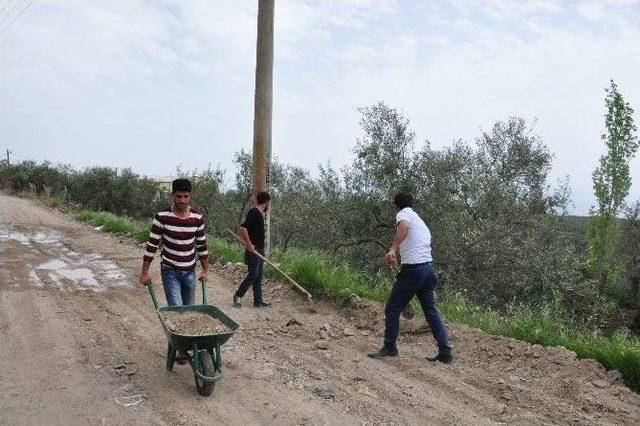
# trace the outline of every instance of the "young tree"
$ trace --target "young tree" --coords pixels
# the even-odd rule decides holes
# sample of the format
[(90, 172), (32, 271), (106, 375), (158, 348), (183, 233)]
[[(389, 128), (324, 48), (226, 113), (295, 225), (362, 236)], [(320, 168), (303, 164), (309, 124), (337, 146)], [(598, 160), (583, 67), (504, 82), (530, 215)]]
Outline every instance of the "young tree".
[(392, 199), (394, 193), (401, 189), (412, 190), (412, 172), (413, 150), (415, 142), (415, 133), (411, 130), (409, 119), (404, 116), (402, 112), (388, 106), (383, 101), (371, 106), (358, 109), (362, 115), (360, 123), (365, 135), (358, 142), (353, 152), (355, 156), (348, 186), (359, 192), (368, 193), (374, 198), (383, 199), (387, 202)]
[[(342, 238), (333, 245), (333, 252), (343, 254), (353, 252), (358, 259), (355, 265), (367, 267), (372, 264), (370, 259), (380, 259), (386, 248), (394, 226), (394, 209), (392, 203), (393, 195), (400, 190), (414, 192), (414, 170), (413, 166), (414, 156), (415, 134), (411, 129), (409, 119), (400, 111), (387, 105), (383, 101), (371, 106), (358, 109), (361, 114), (360, 125), (363, 131), (363, 136), (359, 138), (353, 151), (354, 157), (352, 164), (344, 169), (345, 198), (341, 208), (347, 213), (339, 222)], [(376, 262), (375, 269), (383, 267), (383, 262)]]
[(606, 133), (601, 136), (607, 147), (607, 152), (601, 158), (598, 166), (593, 174), (593, 184), (598, 206), (593, 207), (588, 225), (589, 257), (589, 269), (598, 282), (601, 294), (612, 291), (619, 280), (623, 269), (621, 262), (615, 256), (621, 237), (617, 216), (620, 212), (631, 185), (629, 162), (638, 149), (638, 145), (633, 118), (633, 109), (624, 100), (615, 83), (611, 80), (610, 86), (606, 91), (607, 95), (605, 99), (607, 110), (605, 117)]

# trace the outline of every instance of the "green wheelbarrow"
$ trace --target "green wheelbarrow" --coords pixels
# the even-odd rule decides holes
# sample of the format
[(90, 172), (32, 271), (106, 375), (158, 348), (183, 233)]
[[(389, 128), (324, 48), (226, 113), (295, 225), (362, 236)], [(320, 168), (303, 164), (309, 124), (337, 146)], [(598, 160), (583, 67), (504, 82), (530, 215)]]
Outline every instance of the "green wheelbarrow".
[[(186, 359), (193, 369), (196, 387), (199, 393), (204, 396), (209, 396), (213, 391), (215, 384), (223, 375), (222, 365), (221, 346), (230, 339), (235, 331), (239, 328), (239, 324), (234, 321), (215, 306), (207, 304), (205, 282), (201, 281), (203, 298), (201, 305), (191, 305), (159, 307), (151, 281), (146, 285), (167, 338), (168, 342), (166, 361), (166, 370), (172, 371), (175, 360)], [(217, 319), (231, 331), (225, 333), (193, 336), (178, 334), (169, 329), (161, 314), (170, 311), (182, 312), (191, 311), (204, 313)], [(186, 357), (176, 357), (178, 351), (185, 353)]]

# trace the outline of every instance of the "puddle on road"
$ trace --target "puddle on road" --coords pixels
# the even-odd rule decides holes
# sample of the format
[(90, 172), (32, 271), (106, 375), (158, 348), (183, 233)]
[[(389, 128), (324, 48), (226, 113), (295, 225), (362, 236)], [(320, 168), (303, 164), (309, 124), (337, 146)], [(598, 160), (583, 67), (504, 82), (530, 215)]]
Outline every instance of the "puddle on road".
[(31, 230), (19, 224), (14, 223), (10, 225), (4, 224), (0, 224), (0, 242), (5, 241), (15, 241), (25, 246), (31, 246), (39, 244), (43, 244), (55, 246), (62, 246), (63, 235), (52, 229), (43, 229)]
[(64, 235), (52, 229), (46, 228), (32, 229), (17, 223), (9, 224), (0, 224), (0, 247), (11, 242), (18, 243), (23, 249), (33, 253), (35, 257), (47, 259), (40, 263), (34, 265), (27, 262), (26, 269), (27, 281), (36, 287), (42, 288), (49, 284), (63, 291), (86, 290), (97, 292), (102, 291), (115, 287), (131, 287), (123, 270), (110, 260), (104, 259), (102, 255), (94, 253), (81, 253), (69, 249), (65, 243), (69, 241)]
[(38, 276), (35, 270), (31, 269), (29, 271), (29, 276), (30, 280), (35, 286), (40, 288), (44, 287), (44, 283), (42, 281)]
[(48, 261), (40, 265), (35, 269), (40, 269), (53, 271), (57, 271), (66, 267), (67, 267), (67, 263), (61, 260), (57, 259), (53, 259), (53, 260)]

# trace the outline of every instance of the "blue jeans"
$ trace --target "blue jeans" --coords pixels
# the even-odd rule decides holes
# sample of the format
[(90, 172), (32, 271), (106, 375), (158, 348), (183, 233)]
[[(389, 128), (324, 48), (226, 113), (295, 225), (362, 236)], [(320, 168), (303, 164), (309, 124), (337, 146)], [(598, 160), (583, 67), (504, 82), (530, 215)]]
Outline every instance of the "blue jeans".
[[(245, 295), (249, 288), (252, 287), (253, 293), (254, 305), (263, 301), (262, 296), (262, 284), (264, 268), (264, 262), (259, 258), (253, 254), (245, 251), (244, 261), (248, 268), (248, 273), (244, 280), (241, 283), (235, 294), (236, 297), (241, 298)], [(264, 256), (264, 250), (258, 250), (259, 253)]]
[(399, 321), (402, 311), (414, 296), (418, 298), (441, 354), (451, 354), (452, 349), (449, 344), (446, 330), (435, 304), (435, 288), (437, 284), (437, 275), (430, 262), (422, 265), (403, 265), (397, 276), (385, 308), (385, 333), (384, 344), (386, 348), (395, 349), (399, 330)]
[(195, 294), (195, 270), (189, 271), (177, 269), (163, 264), (161, 266), (161, 276), (168, 306), (190, 305), (194, 304)]

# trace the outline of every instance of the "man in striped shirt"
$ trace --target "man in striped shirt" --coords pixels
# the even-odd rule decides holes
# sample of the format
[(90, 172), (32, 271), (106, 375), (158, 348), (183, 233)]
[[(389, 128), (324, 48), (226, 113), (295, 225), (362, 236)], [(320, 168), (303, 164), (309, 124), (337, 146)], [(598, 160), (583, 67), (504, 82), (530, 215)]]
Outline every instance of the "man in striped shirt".
[(172, 182), (173, 204), (155, 215), (149, 238), (147, 242), (140, 279), (141, 285), (146, 285), (149, 280), (149, 267), (158, 248), (162, 244), (161, 259), (161, 275), (168, 306), (193, 304), (195, 293), (195, 279), (196, 257), (200, 259), (201, 267), (200, 280), (206, 280), (208, 254), (206, 241), (204, 216), (189, 204), (192, 190), (191, 182), (186, 179), (177, 179)]

